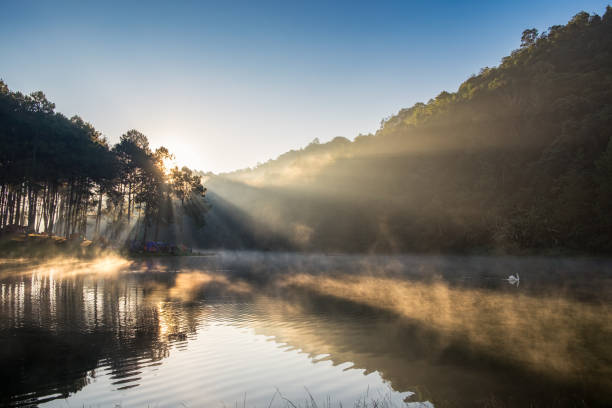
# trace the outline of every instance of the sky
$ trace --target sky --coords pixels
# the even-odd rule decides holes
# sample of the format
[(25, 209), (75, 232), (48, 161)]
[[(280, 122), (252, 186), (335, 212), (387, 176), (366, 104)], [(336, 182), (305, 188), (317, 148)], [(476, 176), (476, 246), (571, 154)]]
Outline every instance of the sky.
[(65, 116), (77, 114), (100, 130), (112, 144), (118, 141), (121, 134), (134, 127), (147, 135), (153, 147), (164, 145), (175, 154), (177, 164), (204, 171), (223, 172), (253, 166), (292, 149), (301, 149), (317, 137), (322, 143), (340, 135), (352, 139), (360, 133), (376, 132), (382, 119), (419, 101), (426, 102), (444, 90), (455, 91), (461, 82), (484, 67), (498, 65), (502, 57), (519, 47), (522, 30), (533, 27), (543, 30), (555, 24), (564, 24), (580, 10), (603, 14), (608, 1), (408, 1), (275, 1), (215, 1), (117, 2), (0, 0), (0, 76), (11, 89), (27, 93), (41, 89)]

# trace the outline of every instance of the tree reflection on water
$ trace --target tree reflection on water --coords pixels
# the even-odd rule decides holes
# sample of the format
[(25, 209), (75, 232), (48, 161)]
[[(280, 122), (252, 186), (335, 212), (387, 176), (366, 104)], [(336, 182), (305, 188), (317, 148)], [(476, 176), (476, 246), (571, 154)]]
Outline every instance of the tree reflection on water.
[(160, 364), (176, 350), (189, 350), (189, 343), (202, 335), (203, 326), (220, 323), (248, 329), (310, 356), (313, 362), (330, 361), (335, 365), (351, 363), (353, 369), (364, 369), (364, 374), (377, 372), (397, 391), (414, 393), (413, 399), (433, 401), (436, 406), (486, 405), (492, 398), (510, 407), (536, 402), (570, 405), (583, 400), (593, 405), (604, 405), (611, 400), (610, 365), (612, 350), (608, 342), (612, 328), (607, 291), (610, 281), (608, 272), (600, 274), (599, 291), (588, 300), (581, 299), (583, 287), (568, 279), (568, 287), (529, 286), (529, 282), (540, 282), (550, 271), (521, 272), (521, 292), (503, 281), (508, 268), (501, 268), (492, 285), (479, 276), (476, 284), (447, 278), (448, 272), (435, 261), (423, 270), (401, 259), (371, 260), (364, 258), (344, 258), (336, 260), (300, 257), (273, 262), (248, 257), (138, 263), (109, 258), (98, 264), (67, 260), (39, 264), (3, 263), (0, 282), (0, 347), (2, 404), (18, 405), (37, 404), (77, 393), (101, 375), (109, 377), (114, 390), (127, 390), (147, 381), (144, 371)]

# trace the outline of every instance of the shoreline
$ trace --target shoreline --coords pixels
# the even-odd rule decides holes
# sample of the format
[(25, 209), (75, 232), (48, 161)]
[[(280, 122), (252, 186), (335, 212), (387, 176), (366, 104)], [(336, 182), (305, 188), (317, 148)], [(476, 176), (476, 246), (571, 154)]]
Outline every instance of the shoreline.
[(0, 259), (19, 258), (53, 258), (63, 256), (71, 256), (79, 258), (89, 259), (101, 256), (114, 255), (135, 260), (145, 259), (208, 257), (215, 256), (222, 252), (252, 252), (264, 254), (290, 254), (308, 256), (342, 257), (347, 256), (380, 256), (399, 257), (403, 256), (444, 257), (496, 257), (539, 258), (610, 259), (612, 255), (608, 253), (590, 252), (553, 248), (542, 250), (529, 249), (513, 250), (502, 249), (478, 250), (471, 249), (448, 251), (365, 252), (345, 252), (337, 251), (272, 249), (218, 248), (203, 250), (193, 250), (192, 252), (175, 254), (164, 252), (137, 252), (122, 248), (113, 247), (89, 240), (71, 240), (64, 237), (52, 236), (41, 234), (30, 234), (15, 236), (0, 236)]

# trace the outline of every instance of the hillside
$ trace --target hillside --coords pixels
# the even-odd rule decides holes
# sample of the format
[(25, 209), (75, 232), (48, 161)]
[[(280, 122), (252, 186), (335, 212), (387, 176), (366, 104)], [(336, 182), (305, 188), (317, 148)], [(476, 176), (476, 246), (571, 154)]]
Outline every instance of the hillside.
[(375, 135), (360, 135), (353, 141), (339, 137), (326, 144), (313, 143), (302, 150), (289, 152), (258, 167), (212, 177), (207, 182), (212, 207), (207, 228), (193, 234), (199, 245), (218, 247), (388, 252), (424, 251), (557, 250), (587, 252), (610, 252), (612, 248), (612, 142), (612, 8), (608, 7), (603, 17), (580, 12), (565, 25), (554, 26), (541, 35), (534, 30), (524, 30), (521, 47), (503, 59), (499, 67), (485, 68), (461, 84), (456, 93), (443, 92), (426, 103), (418, 103), (384, 120)]

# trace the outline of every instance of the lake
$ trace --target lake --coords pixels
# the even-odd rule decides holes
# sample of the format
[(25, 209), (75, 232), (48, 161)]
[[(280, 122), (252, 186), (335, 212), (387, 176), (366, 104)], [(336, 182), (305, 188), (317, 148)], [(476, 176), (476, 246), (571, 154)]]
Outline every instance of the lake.
[(285, 253), (220, 252), (209, 256), (127, 260), (113, 256), (95, 260), (62, 259), (45, 261), (10, 259), (0, 260), (0, 404), (10, 406), (267, 407), (316, 406), (434, 407), (611, 406), (612, 398), (612, 261), (601, 259), (576, 259), (523, 257), (302, 255)]

